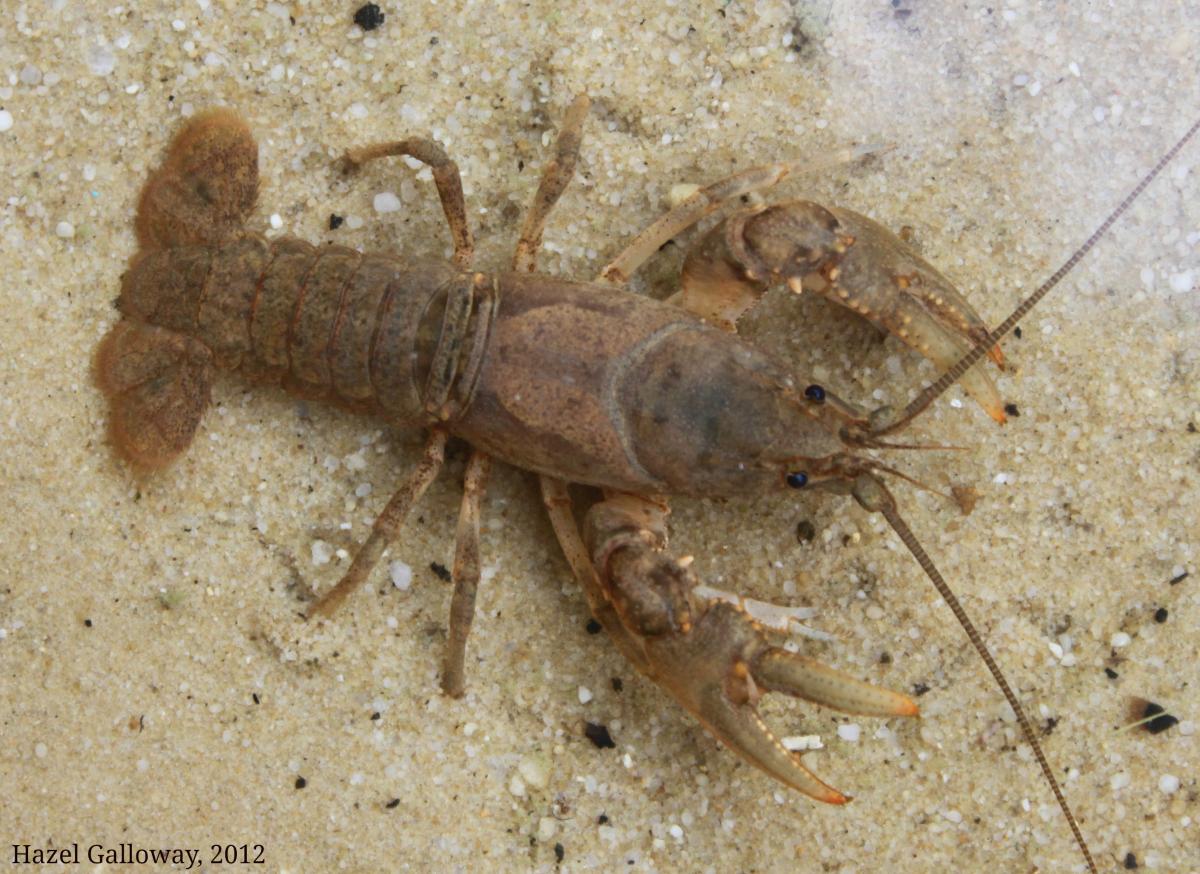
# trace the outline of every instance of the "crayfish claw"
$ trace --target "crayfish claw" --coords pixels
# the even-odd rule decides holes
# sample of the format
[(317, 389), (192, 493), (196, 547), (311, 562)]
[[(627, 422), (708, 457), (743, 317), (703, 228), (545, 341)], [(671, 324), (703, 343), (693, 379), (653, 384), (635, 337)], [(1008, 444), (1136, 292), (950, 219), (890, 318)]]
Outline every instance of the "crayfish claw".
[(865, 682), (811, 659), (771, 645), (758, 655), (752, 666), (753, 677), (764, 690), (784, 693), (847, 713), (875, 717), (918, 716), (918, 705), (906, 696)]
[(705, 688), (700, 698), (696, 716), (732, 751), (777, 780), (818, 801), (838, 805), (847, 803), (851, 797), (828, 785), (804, 766), (799, 755), (788, 750), (764, 722), (755, 707), (749, 702), (740, 703), (732, 699), (723, 685), (710, 685)]
[[(989, 328), (955, 286), (904, 242), (876, 222), (851, 210), (824, 207), (808, 201), (793, 201), (766, 207), (754, 207), (735, 214), (713, 228), (690, 249), (680, 277), (686, 307), (721, 325), (733, 322), (773, 284), (784, 284), (793, 291), (816, 293), (856, 314), (901, 340), (945, 371), (958, 362), (973, 346), (989, 342)], [(960, 380), (964, 389), (997, 422), (1005, 421), (1004, 405), (994, 382), (979, 364), (969, 369)], [(1004, 367), (1003, 354), (994, 342), (987, 353), (998, 366)]]

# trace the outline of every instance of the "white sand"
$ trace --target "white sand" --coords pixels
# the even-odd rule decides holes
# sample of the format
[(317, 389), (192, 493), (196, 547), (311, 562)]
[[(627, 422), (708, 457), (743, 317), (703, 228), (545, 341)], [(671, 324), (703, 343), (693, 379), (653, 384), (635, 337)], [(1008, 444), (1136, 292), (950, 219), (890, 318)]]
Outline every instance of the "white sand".
[[(411, 254), (449, 250), (432, 185), (397, 161), (344, 181), (332, 159), (351, 144), (432, 130), (462, 166), (481, 268), (504, 266), (566, 102), (584, 89), (595, 98), (578, 177), (548, 227), (545, 270), (585, 278), (662, 209), (672, 184), (710, 181), (736, 168), (872, 140), (896, 145), (875, 163), (786, 188), (902, 226), (995, 324), (1078, 244), (1200, 110), (1200, 20), (1178, 2), (1067, 15), (1068, 4), (819, 3), (798, 17), (788, 2), (629, 3), (605, 13), (574, 3), (385, 3), (386, 24), (366, 38), (350, 22), (355, 4), (7, 2), (0, 25), (0, 300), (0, 480), (7, 509), (0, 532), (0, 850), (11, 863), (11, 844), (209, 848), (212, 843), (264, 844), (267, 871), (554, 870), (559, 843), (563, 870), (712, 871), (1071, 871), (1082, 862), (1024, 743), (961, 633), (882, 521), (839, 499), (800, 494), (725, 505), (677, 501), (674, 542), (708, 581), (766, 599), (814, 606), (836, 645), (804, 645), (821, 659), (902, 691), (926, 684), (921, 722), (850, 720), (801, 704), (771, 703), (766, 716), (781, 734), (822, 736), (811, 767), (857, 799), (836, 810), (787, 792), (728, 753), (586, 626), (587, 611), (556, 546), (527, 473), (500, 469), (485, 511), (485, 583), (470, 649), (468, 697), (450, 702), (436, 688), (450, 590), (428, 568), (450, 560), (462, 461), (436, 484), (392, 556), (414, 569), (411, 589), (397, 591), (383, 567), (323, 633), (300, 623), (294, 582), (328, 587), (417, 453), (418, 436), (224, 380), (194, 448), (170, 471), (139, 483), (104, 445), (105, 410), (88, 372), (93, 347), (112, 322), (120, 274), (134, 249), (131, 221), (137, 190), (184, 114), (217, 103), (239, 107), (260, 135), (264, 188), (255, 228)], [(1177, 872), (1196, 867), (1198, 657), (1200, 393), (1200, 146), (1194, 145), (1006, 347), (1015, 368), (1000, 384), (1022, 415), (1000, 429), (969, 404), (943, 401), (910, 434), (971, 448), (969, 452), (889, 456), (935, 486), (974, 485), (982, 494), (973, 515), (901, 485), (903, 512), (975, 616), (1036, 720), (1058, 720), (1044, 744), (1102, 867), (1112, 870), (1131, 852), (1144, 868)], [(747, 333), (847, 396), (894, 401), (934, 372), (898, 347), (835, 329), (839, 348), (821, 349), (828, 310), (777, 294), (749, 319)], [(1157, 700), (1186, 723), (1163, 734), (1117, 732), (1135, 695)], [(669, 249), (646, 272), (652, 293), (664, 294), (681, 254)], [(585, 720), (608, 725), (617, 748), (601, 751), (582, 735)], [(378, 216), (374, 198), (390, 190), (403, 209)], [(811, 546), (795, 542), (800, 518), (819, 532)], [(329, 232), (330, 212), (352, 219)]]

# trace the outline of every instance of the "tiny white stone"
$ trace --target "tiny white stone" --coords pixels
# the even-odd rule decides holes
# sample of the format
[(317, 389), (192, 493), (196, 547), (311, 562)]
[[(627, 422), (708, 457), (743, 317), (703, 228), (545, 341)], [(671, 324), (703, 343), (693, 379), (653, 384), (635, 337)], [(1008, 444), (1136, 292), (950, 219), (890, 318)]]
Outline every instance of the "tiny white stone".
[(1051, 641), (1048, 646), (1055, 658), (1062, 660), (1064, 653), (1064, 651), (1061, 645), (1055, 642)]
[(36, 743), (34, 750), (36, 757), (41, 758), (46, 758), (48, 751), (46, 744), (42, 743)]
[(356, 215), (350, 215), (346, 217), (346, 226), (351, 230), (355, 230), (361, 228), (365, 221), (360, 217)]
[(677, 841), (682, 841), (684, 832), (682, 828), (678, 825), (672, 825), (669, 830), (671, 837)]
[(518, 772), (526, 784), (538, 789), (545, 789), (549, 782), (549, 767), (545, 761), (537, 757), (523, 757), (518, 764)]
[(109, 76), (115, 68), (115, 55), (107, 46), (98, 45), (90, 48), (87, 53), (86, 61), (90, 71), (94, 74), (100, 76)]
[(177, 32), (181, 32), (186, 29), (186, 23), (181, 19), (174, 19), (171, 24), (172, 28)]
[(368, 111), (366, 107), (360, 103), (356, 102), (351, 104), (348, 110), (350, 116), (357, 119), (362, 119), (367, 117)]
[(1131, 776), (1126, 772), (1119, 772), (1110, 779), (1110, 787), (1115, 791), (1125, 788), (1131, 783)]
[(1131, 637), (1128, 633), (1122, 632), (1117, 632), (1112, 637), (1110, 642), (1112, 647), (1117, 648), (1125, 647), (1131, 643)]
[(72, 223), (64, 220), (59, 222), (56, 226), (56, 235), (61, 238), (68, 239), (75, 237), (75, 229)]
[(270, 227), (277, 230), (283, 227), (283, 221), (281, 216), (277, 213), (273, 213), (269, 219)]
[(1194, 735), (1196, 726), (1194, 721), (1190, 720), (1183, 720), (1178, 725), (1178, 730), (1181, 735), (1186, 736), (1190, 736)]
[(1193, 272), (1189, 270), (1174, 274), (1170, 278), (1169, 282), (1173, 291), (1177, 293), (1183, 293), (1192, 290), (1195, 284), (1195, 280)]
[(403, 562), (398, 560), (392, 561), (389, 565), (389, 574), (394, 586), (401, 591), (407, 591), (411, 586), (413, 575), (412, 567)]
[(311, 554), (313, 565), (323, 565), (329, 563), (333, 554), (333, 548), (326, 542), (318, 539), (311, 545)]
[(351, 775), (350, 780), (350, 785), (360, 785), (364, 782), (364, 778), (363, 774), (359, 772), (356, 772)]
[(947, 820), (953, 823), (961, 823), (963, 819), (962, 814), (956, 810), (947, 810), (941, 811), (941, 815)]
[(0, 132), (5, 132), (9, 130), (13, 127), (13, 116), (8, 110), (0, 110)]
[(82, 169), (82, 174), (85, 181), (94, 181), (96, 174), (96, 169), (94, 165), (90, 164), (85, 164)]
[(382, 214), (396, 212), (401, 209), (401, 202), (398, 196), (394, 192), (387, 191), (375, 195), (373, 202), (376, 212)]
[(581, 704), (586, 704), (594, 698), (593, 694), (586, 686), (580, 686), (578, 690), (578, 697)]
[(790, 751), (817, 750), (824, 748), (819, 735), (811, 735), (809, 736), (788, 736), (781, 739), (782, 745)]
[(1170, 774), (1165, 774), (1160, 777), (1158, 784), (1159, 789), (1164, 793), (1169, 795), (1175, 793), (1180, 787), (1180, 780), (1177, 776)]
[(552, 816), (544, 816), (539, 819), (537, 834), (539, 841), (546, 842), (553, 838), (557, 831), (557, 823)]
[(519, 775), (515, 774), (510, 778), (508, 788), (511, 794), (517, 797), (523, 797), (525, 794), (525, 784)]
[(853, 723), (843, 724), (838, 726), (838, 734), (839, 738), (848, 742), (857, 742), (860, 737), (860, 729), (859, 725)]

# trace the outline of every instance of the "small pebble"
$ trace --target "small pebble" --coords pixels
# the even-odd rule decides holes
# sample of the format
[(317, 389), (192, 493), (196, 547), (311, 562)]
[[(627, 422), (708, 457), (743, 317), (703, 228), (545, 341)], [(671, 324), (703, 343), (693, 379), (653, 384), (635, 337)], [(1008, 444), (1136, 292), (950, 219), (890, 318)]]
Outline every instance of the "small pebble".
[(60, 221), (56, 226), (56, 235), (61, 238), (68, 239), (75, 237), (75, 228), (73, 224), (67, 221)]
[(539, 789), (544, 789), (548, 785), (550, 769), (546, 761), (538, 757), (523, 757), (518, 764), (518, 772), (525, 783), (529, 786)]
[(594, 698), (593, 693), (586, 687), (580, 686), (578, 690), (578, 697), (581, 704), (586, 704)]
[(376, 29), (384, 23), (386, 16), (378, 5), (373, 3), (363, 4), (355, 13), (354, 21), (361, 29), (368, 32)]
[(1128, 786), (1131, 782), (1131, 778), (1129, 774), (1125, 772), (1119, 772), (1110, 779), (1110, 786), (1114, 791), (1122, 789)]
[(315, 540), (311, 547), (311, 554), (313, 565), (323, 565), (329, 563), (333, 554), (333, 549), (329, 544), (322, 540)]
[(1131, 638), (1129, 634), (1124, 632), (1118, 632), (1113, 635), (1110, 642), (1112, 647), (1117, 648), (1121, 648), (1127, 646), (1131, 643)]
[(413, 576), (413, 572), (411, 567), (405, 563), (397, 560), (389, 563), (389, 574), (394, 586), (401, 591), (406, 591), (410, 589)]
[(401, 209), (401, 201), (395, 193), (388, 191), (375, 195), (373, 202), (376, 212), (382, 214), (396, 212)]
[(585, 725), (585, 735), (596, 747), (601, 749), (614, 748), (616, 746), (606, 726), (587, 722)]
[(269, 218), (269, 223), (272, 229), (282, 229), (283, 223), (282, 217), (278, 213), (274, 213)]
[(48, 751), (46, 744), (42, 743), (37, 743), (34, 748), (35, 756), (39, 758), (46, 758)]
[(1171, 276), (1169, 281), (1171, 289), (1177, 293), (1183, 293), (1192, 290), (1195, 284), (1195, 279), (1192, 271), (1185, 271)]
[(1180, 778), (1171, 774), (1163, 774), (1158, 781), (1158, 788), (1165, 794), (1174, 794), (1180, 787)]
[(13, 116), (8, 110), (0, 110), (0, 132), (5, 132), (9, 130), (13, 127)]
[(858, 724), (850, 723), (839, 725), (837, 731), (839, 738), (848, 742), (857, 742), (860, 737), (860, 728)]
[(819, 735), (810, 735), (808, 736), (788, 736), (781, 739), (782, 745), (790, 751), (818, 750), (823, 748), (823, 744)]

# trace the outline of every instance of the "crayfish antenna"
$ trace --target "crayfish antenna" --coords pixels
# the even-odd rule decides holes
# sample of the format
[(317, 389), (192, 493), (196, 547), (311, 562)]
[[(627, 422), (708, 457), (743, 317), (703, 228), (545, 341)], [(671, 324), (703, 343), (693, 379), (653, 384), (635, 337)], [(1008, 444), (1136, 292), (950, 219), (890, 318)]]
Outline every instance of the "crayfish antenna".
[(1200, 119), (1176, 142), (1077, 250), (1038, 288), (1028, 297), (994, 330), (987, 331), (962, 358), (933, 383), (918, 394), (895, 421), (884, 421), (872, 428), (871, 435), (885, 435), (903, 429), (964, 375), (983, 356), (991, 354), (998, 341), (1011, 331), (1095, 246), (1107, 233), (1111, 227), (1130, 207), (1200, 129)]
[(894, 497), (879, 478), (870, 473), (861, 473), (854, 481), (851, 493), (858, 503), (869, 512), (880, 512), (925, 572), (964, 630), (972, 646), (983, 661), (1015, 714), (1025, 739), (1030, 745), (1041, 770), (1054, 795), (1091, 872), (1097, 871), (1093, 857), (1069, 805), (1041, 747), (1029, 719), (1008, 682), (971, 619), (905, 521), (899, 514)]

